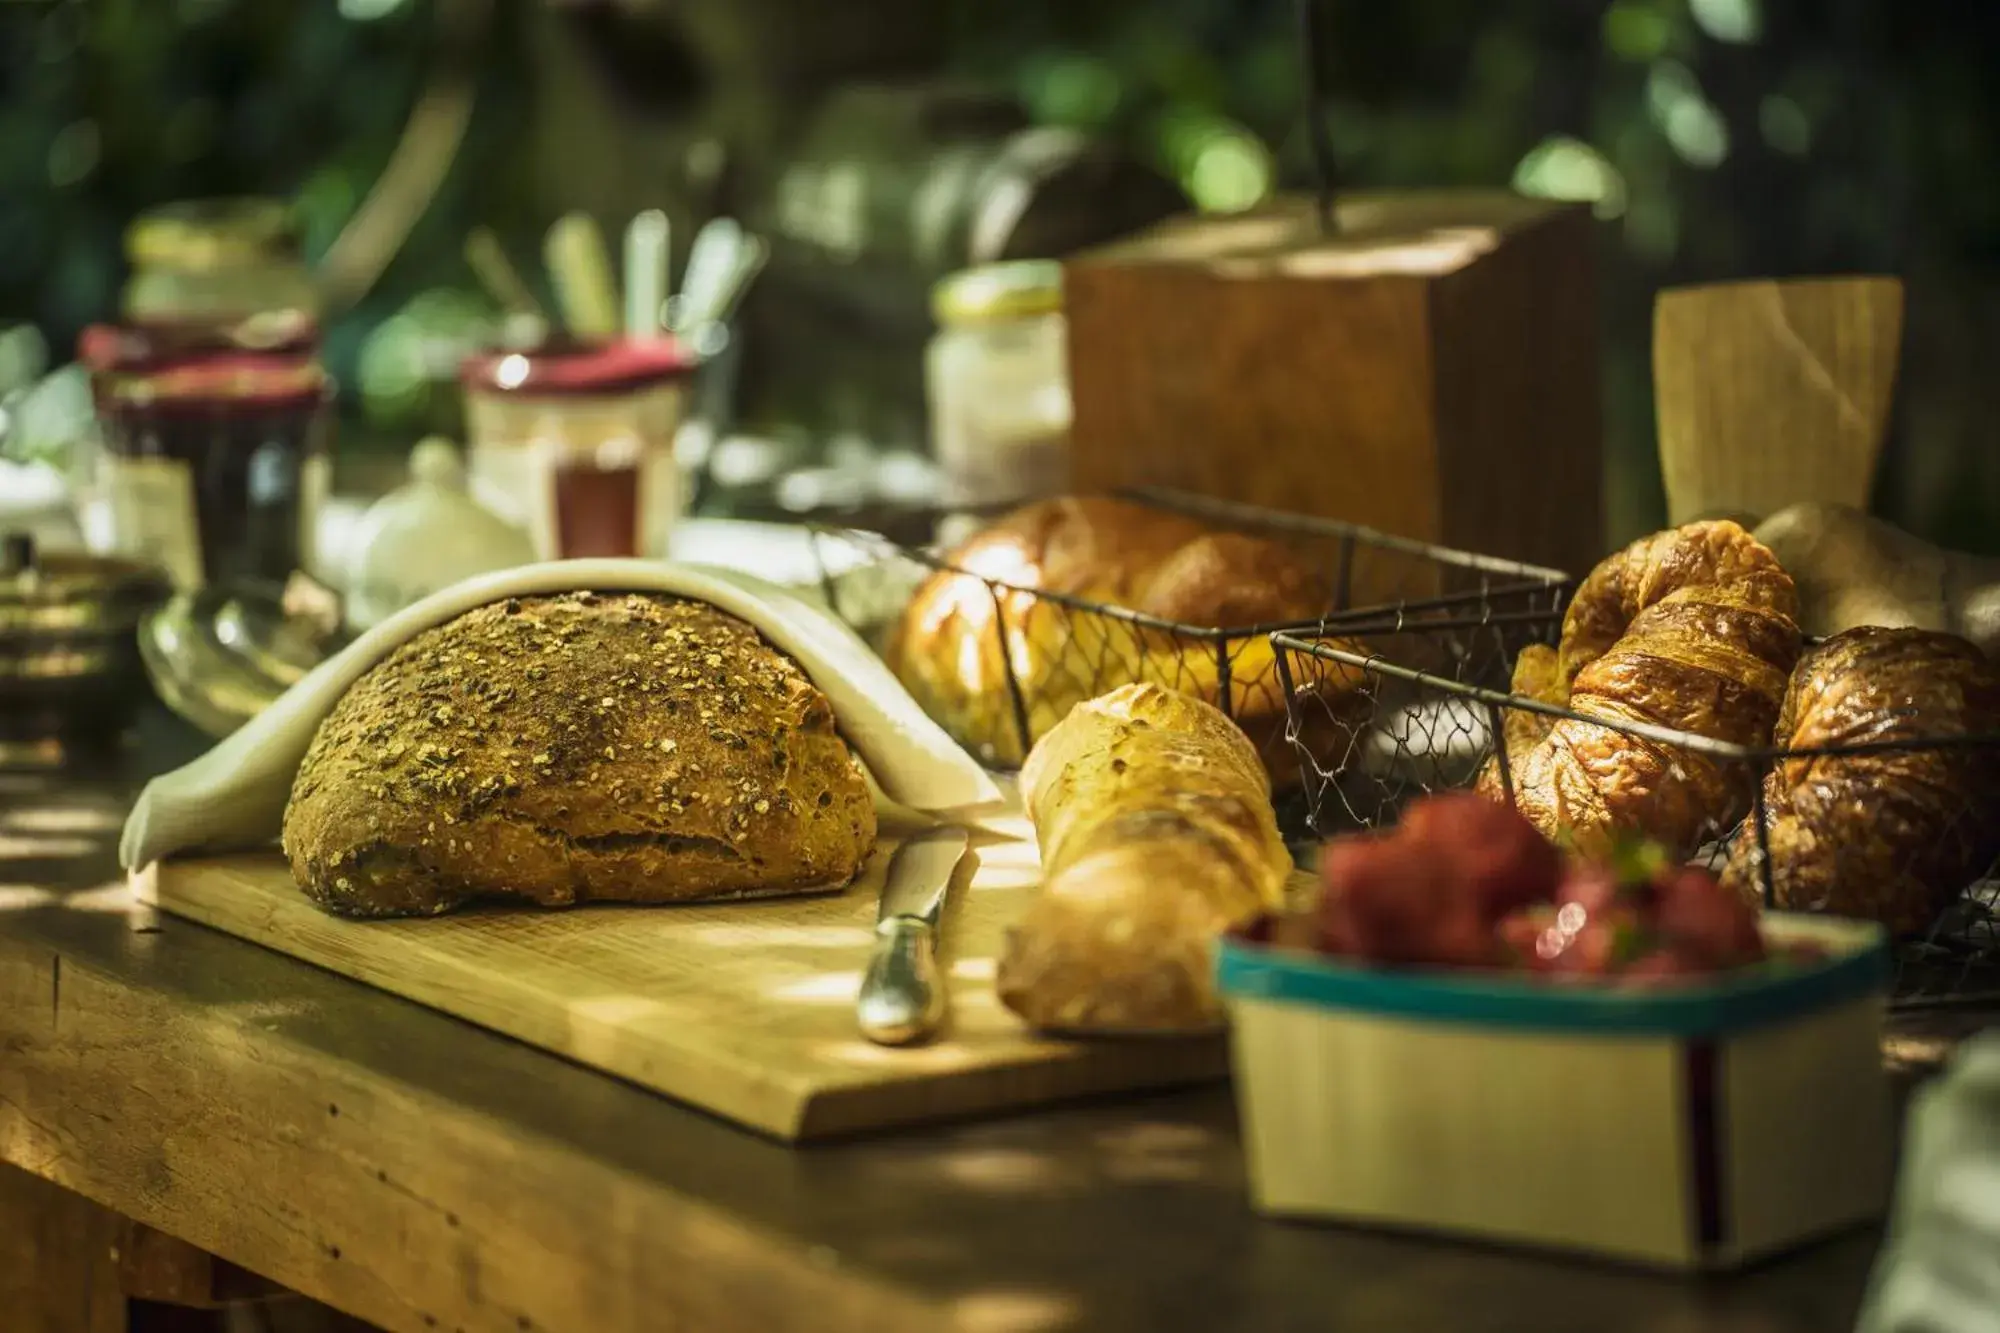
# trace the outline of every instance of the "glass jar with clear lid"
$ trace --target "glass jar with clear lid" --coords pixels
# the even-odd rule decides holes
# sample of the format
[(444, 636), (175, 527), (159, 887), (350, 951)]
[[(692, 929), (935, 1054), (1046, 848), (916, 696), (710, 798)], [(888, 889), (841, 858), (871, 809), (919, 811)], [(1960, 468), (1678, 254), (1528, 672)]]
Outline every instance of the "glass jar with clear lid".
[(1036, 260), (980, 266), (957, 273), (936, 284), (932, 308), (940, 326), (927, 351), (927, 388), (934, 450), (943, 475), (947, 503), (957, 508), (1008, 503), (1059, 492), (1068, 485), (1071, 413), (1060, 263)]

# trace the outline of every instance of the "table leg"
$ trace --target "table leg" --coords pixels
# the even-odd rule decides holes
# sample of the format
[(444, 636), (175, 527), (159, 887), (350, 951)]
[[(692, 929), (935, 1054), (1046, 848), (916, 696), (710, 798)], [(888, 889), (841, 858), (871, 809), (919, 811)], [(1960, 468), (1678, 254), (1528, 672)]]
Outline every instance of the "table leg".
[(0, 1329), (7, 1333), (373, 1333), (372, 1327), (282, 1290), (179, 1241), (133, 1223), (83, 1197), (9, 1165), (0, 1162)]
[(9, 1333), (128, 1333), (127, 1311), (116, 1250), (123, 1219), (86, 1199), (11, 1166), (0, 1163), (0, 1307)]

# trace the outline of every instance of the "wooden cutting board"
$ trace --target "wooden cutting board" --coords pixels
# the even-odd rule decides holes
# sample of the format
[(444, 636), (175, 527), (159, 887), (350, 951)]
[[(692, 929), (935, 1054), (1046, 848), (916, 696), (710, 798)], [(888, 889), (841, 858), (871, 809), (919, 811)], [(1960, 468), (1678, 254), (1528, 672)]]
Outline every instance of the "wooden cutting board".
[(861, 882), (840, 895), (677, 907), (590, 907), (558, 912), (489, 908), (435, 919), (359, 922), (330, 918), (303, 899), (276, 851), (168, 862), (134, 877), (139, 897), (167, 911), (438, 1009), (788, 1141), (813, 1140), (920, 1122), (1027, 1107), (1086, 1095), (1203, 1082), (1227, 1074), (1221, 1039), (1066, 1042), (1033, 1037), (996, 999), (993, 974), (1005, 932), (1039, 882), (1032, 829), (1023, 815), (990, 821), (978, 835), (947, 903), (942, 954), (950, 976), (952, 1029), (932, 1046), (897, 1051), (871, 1045), (856, 1035), (852, 1005), (866, 958), (890, 847), (880, 846)]

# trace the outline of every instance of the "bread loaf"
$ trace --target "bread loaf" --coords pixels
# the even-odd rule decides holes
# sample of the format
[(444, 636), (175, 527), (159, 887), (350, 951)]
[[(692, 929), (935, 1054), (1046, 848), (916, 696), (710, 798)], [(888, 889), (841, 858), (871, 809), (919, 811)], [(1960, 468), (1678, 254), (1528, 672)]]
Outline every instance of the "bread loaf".
[(301, 890), (330, 913), (354, 916), (432, 915), (476, 898), (513, 898), (548, 906), (594, 901), (665, 902), (834, 890), (851, 882), (875, 843), (875, 813), (863, 770), (837, 732), (830, 704), (797, 666), (744, 623), (704, 603), (651, 595), (583, 594), (513, 599), (477, 609), (412, 639), (360, 678), (323, 721), (297, 774), (283, 824), (283, 846)]
[[(1727, 832), (1748, 808), (1756, 775), (1751, 766), (1667, 742), (1648, 739), (1603, 723), (1646, 724), (1748, 747), (1767, 745), (1800, 643), (1794, 586), (1773, 555), (1732, 520), (1692, 523), (1639, 540), (1600, 563), (1580, 585), (1565, 616), (1559, 649), (1536, 646), (1523, 650), (1514, 669), (1515, 692), (1574, 710), (1584, 718), (1555, 720), (1516, 709), (1503, 728), (1514, 801), (1542, 832), (1592, 857), (1606, 857), (1620, 836), (1643, 835), (1684, 854)], [(1497, 762), (1483, 772), (1480, 789), (1497, 796), (1503, 790)]]
[(1212, 980), (1214, 944), (1224, 930), (1280, 906), (1292, 863), (1271, 811), (1269, 782), (1253, 746), (1218, 710), (1199, 700), (1149, 684), (1133, 684), (1079, 705), (1035, 746), (1020, 776), (1026, 805), (1036, 828), (1045, 886), (1013, 930), (998, 968), (998, 993), (1005, 1004), (1037, 1029), (1071, 1033), (1183, 1033), (1215, 1029), (1224, 1017)]
[(1810, 636), (1827, 637), (1864, 625), (1920, 628), (1963, 636), (1992, 659), (2000, 662), (2000, 560), (1939, 548), (1882, 520), (1846, 506), (1807, 501), (1778, 511), (1757, 527), (1755, 536), (1772, 550), (1799, 587), (1801, 629)]
[[(1280, 782), (1296, 778), (1298, 768), (1284, 738), (1285, 703), (1272, 649), (1262, 634), (1221, 642), (1180, 635), (1089, 609), (1109, 605), (1178, 624), (1225, 629), (1314, 620), (1328, 610), (1327, 580), (1278, 544), (1144, 505), (1101, 497), (1064, 497), (1031, 504), (1007, 516), (946, 555), (943, 569), (920, 586), (893, 632), (885, 655), (898, 676), (924, 709), (990, 764), (1012, 766), (1077, 704), (1128, 683), (1149, 682), (1220, 705), (1224, 698), (1222, 656), (1228, 656), (1228, 712), (1249, 735)], [(1329, 697), (1359, 689), (1360, 673), (1329, 673), (1316, 688)]]

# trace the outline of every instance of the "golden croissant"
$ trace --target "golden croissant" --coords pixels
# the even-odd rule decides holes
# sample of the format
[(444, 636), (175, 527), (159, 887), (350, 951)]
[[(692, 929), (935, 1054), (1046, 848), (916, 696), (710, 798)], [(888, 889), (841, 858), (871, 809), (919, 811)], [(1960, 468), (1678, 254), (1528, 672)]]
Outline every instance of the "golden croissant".
[[(1765, 824), (1775, 907), (1877, 919), (1898, 933), (1920, 932), (2000, 854), (2000, 748), (1963, 745), (1783, 759), (1765, 777)], [(1916, 738), (1989, 735), (2000, 732), (2000, 673), (1971, 642), (1951, 633), (1868, 626), (1841, 632), (1804, 654), (1785, 697), (1773, 740), (1787, 750), (1813, 750)], [(1724, 881), (1761, 902), (1760, 845), (1748, 822), (1732, 843)]]
[[(1800, 645), (1794, 585), (1771, 552), (1734, 521), (1697, 522), (1639, 540), (1600, 563), (1580, 585), (1565, 616), (1559, 647), (1531, 646), (1516, 659), (1514, 692), (1571, 709), (1584, 719), (1556, 719), (1512, 709), (1504, 724), (1502, 743), (1517, 806), (1547, 835), (1566, 840), (1585, 854), (1603, 854), (1623, 834), (1644, 834), (1685, 855), (1742, 818), (1754, 791), (1755, 768), (1740, 761), (1622, 732), (1603, 723), (1649, 724), (1744, 747), (1767, 746)], [(1498, 757), (1481, 774), (1481, 791), (1503, 794)]]

